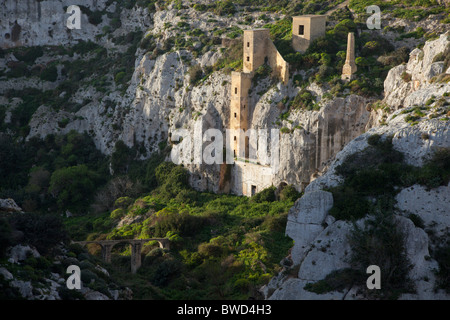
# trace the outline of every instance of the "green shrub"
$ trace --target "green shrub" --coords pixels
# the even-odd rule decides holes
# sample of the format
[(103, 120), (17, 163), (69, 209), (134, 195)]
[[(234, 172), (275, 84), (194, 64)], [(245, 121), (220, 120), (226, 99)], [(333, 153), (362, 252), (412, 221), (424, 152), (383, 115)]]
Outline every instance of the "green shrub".
[(233, 14), (237, 11), (236, 10), (234, 6), (233, 1), (229, 0), (220, 0), (215, 3), (215, 7), (213, 10), (214, 13), (218, 15), (223, 16), (231, 14)]
[(215, 257), (220, 257), (223, 253), (224, 252), (222, 247), (218, 245), (211, 243), (201, 243), (198, 247), (198, 253), (206, 258)]
[(117, 140), (115, 144), (114, 150), (111, 156), (111, 167), (115, 175), (119, 175), (127, 173), (132, 160), (133, 160), (136, 153), (134, 149), (129, 148), (122, 140)]
[(111, 219), (119, 219), (126, 215), (126, 213), (123, 208), (119, 208), (111, 212), (111, 216), (110, 214)]
[(165, 237), (168, 232), (173, 232), (178, 234), (183, 237), (188, 236), (192, 236), (199, 232), (203, 226), (206, 221), (200, 217), (194, 216), (187, 213), (168, 212), (166, 213), (158, 213), (157, 221), (155, 226), (154, 233), (156, 237)]
[(366, 271), (367, 266), (376, 265), (380, 267), (381, 273), (381, 290), (366, 290), (366, 294), (371, 297), (377, 297), (387, 299), (397, 299), (400, 294), (414, 292), (412, 282), (409, 276), (409, 272), (412, 267), (407, 258), (405, 246), (405, 236), (397, 225), (393, 212), (393, 205), (389, 209), (382, 204), (378, 206), (375, 213), (370, 219), (366, 220), (364, 226), (360, 227), (355, 223), (349, 237), (349, 243), (352, 249), (351, 257), (350, 259), (352, 267), (362, 273)]
[(132, 198), (125, 196), (126, 197), (121, 197), (117, 199), (116, 200), (114, 204), (115, 208), (121, 208), (125, 210), (126, 209), (134, 202)]
[(314, 283), (309, 283), (304, 286), (304, 290), (306, 290), (318, 294), (324, 294), (333, 291), (337, 291), (341, 292), (345, 289), (350, 288), (353, 284), (358, 283), (364, 283), (366, 277), (364, 273), (358, 271), (350, 268), (345, 269), (341, 269), (333, 271), (329, 274), (322, 280), (320, 280)]
[(81, 272), (81, 280), (85, 285), (89, 285), (92, 282), (98, 281), (99, 279), (97, 275), (95, 273), (88, 269), (82, 269)]
[(282, 188), (279, 196), (281, 201), (288, 201), (295, 202), (301, 195), (296, 189), (293, 185), (288, 185)]
[(95, 191), (100, 179), (97, 173), (91, 170), (85, 165), (80, 165), (76, 166), (64, 168), (54, 171), (51, 177), (49, 190), (55, 199), (56, 198), (59, 209), (67, 209), (78, 212), (84, 209), (89, 203), (89, 199), (92, 199), (94, 191)]
[(115, 79), (114, 77), (116, 83), (118, 84), (123, 83), (124, 78), (125, 80), (126, 72), (122, 71), (120, 72), (119, 72), (115, 75)]
[(7, 247), (9, 247), (13, 242), (11, 238), (11, 228), (9, 222), (4, 218), (0, 218), (0, 258), (3, 258), (5, 255)]
[(435, 251), (433, 255), (434, 259), (438, 262), (439, 266), (439, 270), (437, 273), (437, 287), (446, 290), (447, 293), (450, 293), (450, 245), (442, 245), (438, 247)]
[(34, 64), (35, 60), (38, 58), (43, 56), (44, 52), (42, 47), (38, 46), (33, 46), (35, 47), (23, 47), (19, 49), (14, 54), (17, 59), (31, 65)]
[(159, 264), (154, 274), (151, 278), (150, 281), (155, 285), (160, 287), (166, 285), (169, 281), (169, 280), (180, 272), (181, 272), (181, 264), (178, 260), (172, 259), (166, 259), (168, 260), (164, 260), (161, 264)]
[(406, 82), (410, 82), (412, 79), (412, 75), (406, 72), (403, 72), (401, 76), (402, 80)]
[(423, 220), (419, 215), (412, 213), (408, 215), (408, 217), (414, 224), (417, 227), (424, 229), (425, 225)]
[(417, 173), (417, 179), (419, 183), (428, 187), (429, 188), (433, 188), (448, 184), (450, 181), (450, 148), (437, 148), (431, 156), (426, 160), (424, 165)]
[(377, 134), (374, 134), (368, 137), (370, 138), (367, 139), (367, 143), (372, 146), (376, 146), (380, 143), (381, 139), (381, 135)]
[(190, 85), (194, 86), (195, 85), (203, 78), (203, 71), (200, 65), (197, 64), (197, 65), (192, 66), (189, 70), (189, 77)]
[(24, 241), (22, 242), (35, 246), (38, 251), (44, 255), (52, 249), (52, 247), (58, 244), (62, 241), (67, 241), (67, 234), (60, 217), (50, 214), (45, 214), (45, 215), (33, 213), (25, 213), (13, 217), (11, 222), (16, 230), (22, 231), (24, 235)]
[(271, 186), (255, 194), (251, 199), (254, 202), (259, 203), (268, 202), (272, 202), (276, 200), (276, 196), (275, 194), (276, 188), (273, 186)]
[(296, 96), (293, 101), (292, 106), (292, 108), (296, 109), (297, 108), (309, 110), (312, 110), (315, 103), (315, 98), (313, 94), (309, 91), (305, 89), (302, 89)]

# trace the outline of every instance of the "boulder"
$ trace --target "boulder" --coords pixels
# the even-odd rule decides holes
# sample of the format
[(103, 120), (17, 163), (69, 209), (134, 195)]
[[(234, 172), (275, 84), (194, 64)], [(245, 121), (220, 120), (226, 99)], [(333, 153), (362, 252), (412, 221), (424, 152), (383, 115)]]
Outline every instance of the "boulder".
[(5, 268), (4, 267), (0, 267), (0, 275), (2, 275), (5, 280), (12, 280), (14, 278), (12, 274)]
[(443, 186), (429, 190), (425, 187), (420, 185), (414, 185), (408, 188), (403, 189), (396, 197), (397, 205), (398, 209), (407, 213), (418, 215), (423, 220), (425, 227), (433, 229), (437, 236), (445, 235), (447, 231), (446, 227), (450, 226), (450, 202), (447, 200), (450, 199), (450, 184), (447, 186)]
[(351, 228), (351, 224), (343, 221), (337, 221), (332, 225), (323, 230), (313, 241), (313, 248), (308, 252), (299, 269), (298, 278), (303, 280), (318, 281), (323, 279), (333, 271), (350, 267), (350, 266), (346, 260), (348, 259), (351, 249), (347, 241), (347, 236)]
[(305, 194), (298, 200), (296, 202), (289, 212), (286, 229), (286, 233), (290, 238), (294, 240), (294, 246), (291, 252), (291, 257), (294, 265), (298, 265), (304, 256), (309, 244), (324, 228), (322, 225), (326, 217), (328, 212), (333, 206), (333, 198), (331, 193), (323, 191), (314, 191)]
[(33, 288), (30, 281), (12, 280), (10, 283), (10, 285), (17, 288), (23, 298), (32, 298), (33, 296)]
[(10, 249), (9, 254), (10, 258), (8, 260), (9, 262), (14, 263), (18, 263), (27, 259), (28, 256), (31, 255), (36, 258), (40, 257), (39, 253), (36, 249), (31, 247), (27, 245), (20, 245), (20, 244), (15, 246)]
[(13, 199), (0, 199), (0, 212), (23, 212), (23, 210), (17, 205)]

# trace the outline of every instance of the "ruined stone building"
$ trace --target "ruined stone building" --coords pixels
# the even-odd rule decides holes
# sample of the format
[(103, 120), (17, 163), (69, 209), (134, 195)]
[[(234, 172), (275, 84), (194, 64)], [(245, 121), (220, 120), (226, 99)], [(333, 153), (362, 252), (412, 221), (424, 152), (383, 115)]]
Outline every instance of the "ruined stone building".
[[(234, 182), (231, 188), (233, 193), (250, 196), (272, 185), (274, 172), (266, 161), (251, 157), (249, 137), (247, 133), (249, 129), (249, 114), (252, 107), (249, 95), (255, 71), (264, 64), (269, 65), (272, 71), (272, 76), (277, 78), (286, 85), (289, 79), (289, 66), (278, 51), (270, 38), (270, 31), (266, 29), (244, 30), (243, 41), (243, 72), (232, 72), (231, 81), (230, 130), (234, 130), (228, 147), (233, 150), (235, 161), (232, 175)], [(292, 44), (295, 51), (304, 52), (315, 39), (325, 34), (326, 16), (307, 15), (303, 16), (293, 17), (293, 35)], [(257, 143), (251, 148), (258, 149)]]
[(298, 52), (305, 52), (309, 47), (312, 42), (316, 39), (324, 35), (326, 30), (326, 22), (327, 16), (323, 15), (306, 15), (302, 16), (297, 16), (293, 17), (292, 26), (292, 45), (294, 49)]

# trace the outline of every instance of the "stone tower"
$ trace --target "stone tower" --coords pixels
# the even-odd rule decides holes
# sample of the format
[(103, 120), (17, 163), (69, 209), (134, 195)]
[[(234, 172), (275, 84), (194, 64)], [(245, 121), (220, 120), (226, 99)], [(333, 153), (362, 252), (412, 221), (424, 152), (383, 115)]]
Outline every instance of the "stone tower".
[(267, 56), (266, 51), (266, 41), (270, 35), (270, 29), (255, 29), (253, 30), (244, 30), (243, 39), (243, 73), (249, 73), (255, 71), (258, 67), (264, 64)]
[(357, 67), (355, 61), (355, 38), (354, 33), (349, 33), (348, 36), (347, 52), (345, 64), (343, 68), (342, 76), (342, 80), (347, 81), (348, 81), (352, 80), (357, 70)]
[[(234, 156), (244, 158), (248, 155), (248, 143), (245, 139), (245, 133), (248, 129), (249, 102), (248, 93), (251, 86), (251, 73), (236, 72), (232, 72), (231, 77), (231, 99), (230, 108), (231, 112), (230, 123), (230, 129), (235, 130), (233, 136), (231, 137), (231, 147), (234, 151)], [(244, 146), (241, 147), (240, 143), (241, 139), (244, 139)]]
[(248, 158), (249, 154), (249, 138), (246, 134), (249, 128), (249, 115), (250, 107), (249, 91), (251, 87), (254, 73), (261, 65), (268, 64), (272, 70), (272, 76), (279, 78), (286, 85), (289, 79), (289, 68), (288, 64), (277, 50), (270, 38), (270, 29), (265, 29), (244, 30), (243, 39), (243, 72), (232, 72), (231, 79), (230, 127), (234, 132), (230, 138), (232, 144), (228, 146), (233, 150), (235, 157), (242, 158)]
[(309, 47), (312, 42), (316, 39), (324, 35), (326, 31), (326, 22), (327, 16), (323, 15), (305, 15), (301, 16), (297, 16), (293, 17), (292, 26), (293, 26), (292, 33), (292, 45), (294, 49), (298, 52), (305, 52)]

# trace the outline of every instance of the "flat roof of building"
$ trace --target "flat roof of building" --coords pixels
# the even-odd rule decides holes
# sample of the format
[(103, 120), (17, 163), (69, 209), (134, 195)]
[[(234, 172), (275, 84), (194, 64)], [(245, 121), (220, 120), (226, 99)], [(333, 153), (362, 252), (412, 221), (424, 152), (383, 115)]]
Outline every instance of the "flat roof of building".
[(247, 29), (243, 31), (270, 31), (269, 29), (265, 28), (256, 28), (254, 29)]
[(293, 19), (298, 18), (323, 18), (328, 16), (324, 15), (302, 15), (300, 16), (294, 16)]

